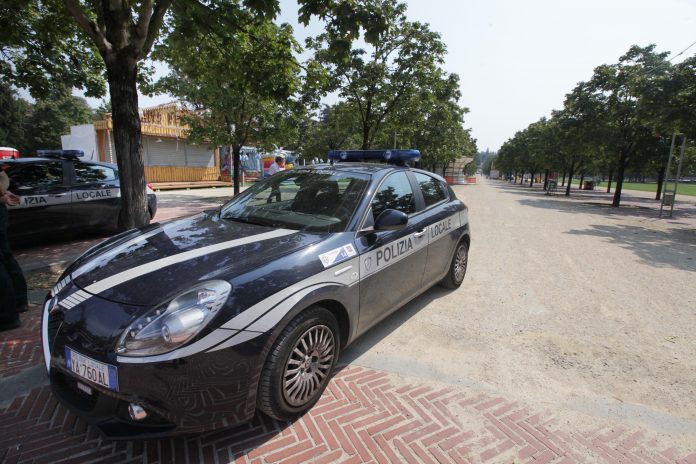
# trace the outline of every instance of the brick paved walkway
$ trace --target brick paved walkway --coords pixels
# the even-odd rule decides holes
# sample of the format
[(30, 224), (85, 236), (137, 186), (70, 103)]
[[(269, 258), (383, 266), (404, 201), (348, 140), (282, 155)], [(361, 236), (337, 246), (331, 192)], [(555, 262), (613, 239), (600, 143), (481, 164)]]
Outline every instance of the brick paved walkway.
[[(410, 382), (395, 375), (354, 366), (345, 366), (334, 378), (320, 402), (306, 415), (293, 423), (281, 423), (259, 416), (251, 423), (231, 429), (181, 438), (141, 442), (111, 442), (103, 440), (98, 433), (57, 403), (46, 386), (35, 388), (10, 400), (8, 405), (0, 410), (0, 460), (9, 463), (106, 462), (187, 463), (199, 462), (282, 463), (316, 462), (501, 463), (587, 463), (696, 464), (696, 454), (662, 446), (657, 438), (644, 430), (608, 426), (587, 430), (577, 429), (550, 412), (479, 392), (419, 381)], [(38, 307), (34, 307), (24, 316), (24, 326), (18, 330), (0, 333), (0, 380), (7, 381), (24, 369), (42, 362), (39, 334)]]

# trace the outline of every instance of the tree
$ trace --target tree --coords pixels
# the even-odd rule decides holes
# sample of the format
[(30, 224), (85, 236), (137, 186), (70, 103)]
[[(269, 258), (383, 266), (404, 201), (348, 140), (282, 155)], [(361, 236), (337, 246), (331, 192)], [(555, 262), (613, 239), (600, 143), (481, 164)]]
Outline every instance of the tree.
[[(252, 141), (269, 143), (288, 139), (287, 132), (296, 114), (301, 108), (293, 98), (299, 87), (299, 69), (293, 59), (293, 53), (298, 47), (293, 37), (291, 27), (287, 25), (278, 26), (269, 21), (253, 23), (251, 17), (244, 29), (232, 29), (214, 34), (193, 26), (191, 17), (177, 14), (172, 18), (173, 30), (152, 55), (165, 62), (171, 67), (171, 73), (156, 84), (155, 89), (170, 93), (184, 102), (189, 112), (182, 118), (190, 126), (189, 137), (195, 141), (231, 146), (234, 158), (234, 192), (240, 193), (240, 155), (242, 146)], [(227, 47), (231, 42), (236, 45), (234, 49)]]
[[(97, 0), (30, 0), (18, 6), (11, 0), (0, 0), (3, 21), (0, 25), (0, 48), (3, 54), (0, 70), (3, 76), (11, 76), (13, 85), (32, 88), (37, 94), (58, 83), (62, 86), (87, 87), (90, 94), (97, 96), (99, 69), (105, 69), (112, 106), (114, 142), (120, 173), (122, 207), (118, 223), (121, 229), (145, 225), (148, 221), (137, 90), (138, 79), (142, 78), (141, 63), (147, 58), (160, 33), (167, 14), (172, 7), (194, 19), (191, 24), (212, 31), (241, 28), (238, 13), (249, 13), (260, 18), (273, 18), (278, 12), (278, 0), (211, 0), (205, 1), (143, 0), (139, 1)], [(338, 30), (351, 34), (342, 38), (349, 43), (365, 28), (367, 41), (374, 39), (382, 27), (379, 12), (364, 12), (353, 3), (324, 0), (300, 0), (299, 19), (306, 24), (313, 14), (330, 21)], [(20, 21), (18, 32), (9, 31), (14, 25), (13, 21)], [(227, 47), (234, 49), (235, 43), (227, 43)]]
[(329, 150), (348, 149), (358, 149), (361, 143), (360, 130), (360, 122), (357, 113), (351, 105), (345, 102), (339, 102), (329, 106), (324, 106), (317, 119), (309, 118), (308, 127), (300, 151), (303, 158), (310, 159), (316, 158), (325, 159)]
[(469, 110), (459, 105), (461, 95), (458, 74), (447, 74), (440, 70), (434, 70), (410, 98), (400, 105), (398, 109), (386, 122), (381, 141), (382, 146), (389, 147), (391, 135), (396, 134), (403, 145), (419, 149), (422, 155), (420, 163), (434, 171), (436, 166), (442, 166), (444, 170), (449, 163), (461, 157), (474, 157), (476, 152), (476, 142), (471, 136), (470, 131), (464, 128), (464, 116)]
[[(592, 112), (581, 113), (583, 118), (601, 122), (606, 130), (605, 142), (608, 148), (616, 157), (617, 181), (612, 205), (616, 207), (620, 205), (622, 187), (625, 171), (638, 146), (639, 139), (654, 132), (655, 124), (655, 106), (650, 104), (656, 100), (655, 92), (662, 92), (668, 85), (670, 74), (670, 65), (666, 58), (668, 54), (655, 52), (655, 45), (644, 47), (632, 46), (627, 53), (620, 58), (618, 64), (598, 66), (594, 71), (593, 77), (586, 83), (581, 83), (579, 87), (584, 93), (585, 101), (590, 103), (586, 108), (591, 108)], [(576, 110), (584, 110), (577, 105)]]
[(0, 81), (16, 87), (28, 89), (35, 99), (45, 98), (56, 89), (73, 88), (84, 89), (88, 96), (98, 97), (104, 94), (103, 62), (95, 53), (95, 49), (86, 36), (77, 32), (73, 21), (62, 0), (23, 1), (9, 0), (0, 0)]
[(345, 31), (341, 24), (332, 21), (327, 24), (326, 32), (313, 39), (307, 41), (308, 46), (315, 50), (314, 60), (325, 68), (327, 75), (331, 77), (327, 84), (326, 91), (338, 91), (339, 95), (356, 108), (360, 116), (362, 133), (362, 149), (370, 148), (388, 116), (397, 110), (399, 104), (408, 99), (437, 68), (443, 61), (445, 47), (437, 33), (430, 31), (426, 24), (406, 21), (406, 5), (393, 0), (359, 0), (358, 4), (365, 12), (378, 12), (382, 19), (381, 30), (372, 40), (367, 49), (359, 48), (350, 49), (346, 39)]
[(19, 98), (11, 86), (5, 83), (0, 83), (0, 145), (7, 146), (19, 149), (21, 154), (25, 147), (25, 121), (29, 113), (31, 105), (23, 99)]
[(84, 99), (70, 95), (66, 90), (36, 102), (31, 109), (30, 115), (25, 120), (25, 140), (24, 151), (33, 152), (40, 149), (61, 149), (61, 136), (70, 133), (70, 126), (89, 123), (93, 122), (93, 111)]

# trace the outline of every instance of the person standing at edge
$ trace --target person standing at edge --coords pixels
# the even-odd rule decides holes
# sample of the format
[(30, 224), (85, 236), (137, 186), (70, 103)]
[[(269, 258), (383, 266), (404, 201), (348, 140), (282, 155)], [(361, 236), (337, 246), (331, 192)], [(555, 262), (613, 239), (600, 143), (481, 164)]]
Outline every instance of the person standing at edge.
[(28, 310), (27, 285), (21, 269), (14, 257), (10, 248), (7, 234), (8, 222), (8, 211), (6, 205), (18, 205), (20, 201), (19, 197), (8, 191), (10, 181), (4, 170), (0, 169), (0, 330), (9, 330), (20, 326), (19, 313)]
[(268, 169), (267, 172), (269, 176), (271, 176), (276, 173), (280, 171), (284, 170), (284, 158), (280, 156), (276, 156), (275, 161)]
[[(267, 172), (268, 176), (272, 176), (278, 172), (284, 170), (284, 158), (280, 156), (276, 156), (275, 161), (268, 169)], [(274, 197), (276, 202), (281, 202), (281, 193), (277, 183), (272, 185), (271, 193), (267, 199), (267, 203), (271, 203)]]

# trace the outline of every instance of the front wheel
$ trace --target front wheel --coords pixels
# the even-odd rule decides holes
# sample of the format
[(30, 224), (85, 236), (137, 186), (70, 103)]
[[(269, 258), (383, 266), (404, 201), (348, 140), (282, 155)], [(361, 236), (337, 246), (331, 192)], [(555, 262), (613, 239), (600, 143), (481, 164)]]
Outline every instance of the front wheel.
[(259, 409), (267, 415), (278, 420), (290, 420), (307, 411), (318, 401), (327, 385), (339, 355), (339, 333), (337, 321), (331, 312), (321, 307), (310, 307), (293, 319), (279, 336), (269, 354), (261, 374), (257, 402)]
[(457, 245), (449, 270), (447, 274), (440, 283), (441, 286), (452, 289), (458, 288), (462, 283), (465, 276), (468, 262), (468, 243), (462, 238)]

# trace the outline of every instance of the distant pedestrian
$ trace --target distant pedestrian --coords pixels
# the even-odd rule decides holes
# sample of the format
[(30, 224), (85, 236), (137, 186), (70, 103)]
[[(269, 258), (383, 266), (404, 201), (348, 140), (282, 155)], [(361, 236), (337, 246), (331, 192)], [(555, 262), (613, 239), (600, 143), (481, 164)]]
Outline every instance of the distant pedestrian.
[(269, 167), (267, 171), (269, 176), (271, 176), (276, 173), (280, 171), (284, 170), (284, 158), (280, 156), (277, 156), (274, 163)]
[[(284, 158), (279, 156), (275, 157), (275, 163), (271, 165), (268, 169), (268, 175), (271, 176), (276, 173), (284, 169)], [(276, 202), (281, 202), (281, 194), (278, 182), (273, 182), (271, 188), (271, 192), (267, 200), (267, 203), (271, 203), (274, 198)]]
[(7, 230), (8, 226), (8, 213), (6, 205), (14, 206), (19, 204), (20, 198), (9, 191), (9, 179), (6, 173), (0, 168), (0, 330), (9, 330), (20, 326), (19, 313), (28, 310), (27, 285), (21, 269), (14, 257), (9, 245)]

